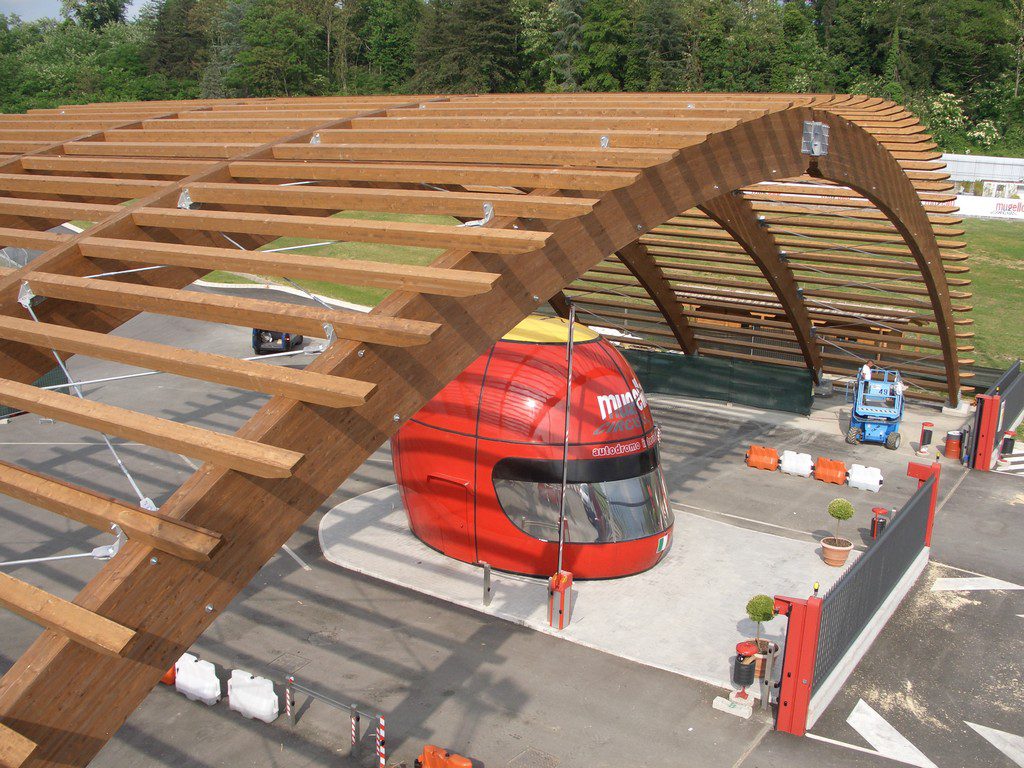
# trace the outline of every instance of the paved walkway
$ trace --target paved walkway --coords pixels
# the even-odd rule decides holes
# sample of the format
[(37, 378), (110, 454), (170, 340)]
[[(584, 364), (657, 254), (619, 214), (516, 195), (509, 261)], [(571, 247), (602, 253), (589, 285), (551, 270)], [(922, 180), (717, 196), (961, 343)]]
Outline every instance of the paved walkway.
[[(825, 591), (842, 571), (824, 565), (814, 544), (738, 527), (677, 510), (673, 546), (661, 564), (644, 573), (623, 579), (577, 582), (571, 625), (560, 633), (547, 625), (547, 592), (545, 580), (494, 573), (492, 605), (482, 605), (482, 569), (450, 559), (420, 542), (409, 530), (397, 487), (392, 485), (355, 497), (334, 507), (320, 520), (319, 537), (324, 556), (331, 562), (368, 575), (626, 659), (726, 688), (730, 687), (731, 660), (736, 643), (753, 636), (755, 627), (745, 616), (745, 603), (756, 593), (808, 596), (816, 579)], [(779, 620), (765, 625), (765, 636), (780, 643), (786, 622)]]

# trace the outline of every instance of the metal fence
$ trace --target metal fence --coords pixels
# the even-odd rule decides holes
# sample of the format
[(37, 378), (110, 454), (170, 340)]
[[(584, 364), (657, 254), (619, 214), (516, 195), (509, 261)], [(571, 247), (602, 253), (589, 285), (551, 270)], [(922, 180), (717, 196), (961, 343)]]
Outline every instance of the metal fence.
[(915, 493), (889, 523), (875, 542), (840, 578), (822, 599), (820, 625), (812, 685), (812, 693), (822, 686), (924, 548), (930, 512), (931, 493), (937, 478), (931, 476)]
[(1021, 372), (1021, 361), (1017, 360), (1000, 378), (989, 390), (986, 394), (999, 395), (1001, 408), (998, 429), (1001, 437), (1002, 432), (1012, 429), (1019, 421), (1024, 408), (1024, 376)]

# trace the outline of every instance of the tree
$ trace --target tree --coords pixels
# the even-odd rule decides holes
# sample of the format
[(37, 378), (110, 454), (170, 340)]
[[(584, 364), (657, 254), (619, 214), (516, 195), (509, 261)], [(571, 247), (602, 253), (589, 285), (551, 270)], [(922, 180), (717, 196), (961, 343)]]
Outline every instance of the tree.
[(151, 70), (176, 78), (195, 76), (205, 62), (209, 41), (204, 31), (196, 22), (197, 0), (164, 0), (157, 4), (153, 16), (153, 32), (150, 50)]
[(760, 594), (752, 597), (748, 602), (745, 609), (749, 619), (756, 623), (756, 629), (755, 640), (760, 651), (760, 635), (763, 623), (773, 620), (775, 616), (774, 601), (770, 596), (764, 594)]
[(663, 91), (683, 90), (686, 84), (686, 70), (689, 46), (688, 38), (690, 31), (679, 11), (679, 4), (674, 0), (639, 0), (636, 9), (636, 16), (632, 26), (626, 64), (625, 89), (630, 90)]
[(551, 51), (546, 90), (553, 91), (577, 91), (580, 84), (580, 58), (583, 47), (582, 33), (584, 5), (583, 0), (553, 0), (550, 6)]
[(249, 96), (294, 95), (311, 93), (317, 90), (318, 29), (314, 21), (293, 8), (283, 7), (273, 0), (252, 0), (241, 19), (240, 27), (242, 47), (225, 77), (225, 84)]
[(578, 58), (578, 67), (584, 91), (617, 91), (622, 89), (630, 40), (630, 23), (627, 6), (618, 0), (589, 0), (584, 6), (583, 20), (581, 32), (582, 48)]
[(61, 12), (64, 17), (90, 29), (98, 30), (107, 25), (112, 23), (125, 21), (125, 12), (127, 5), (127, 0), (61, 0)]
[(853, 515), (855, 510), (852, 504), (846, 499), (838, 498), (831, 501), (828, 506), (828, 514), (836, 520), (836, 528), (835, 539), (839, 541), (839, 531), (841, 522), (850, 519)]
[(421, 10), (418, 0), (367, 0), (364, 7), (365, 16), (359, 30), (359, 36), (362, 44), (361, 57), (374, 80), (376, 90), (388, 91), (396, 89), (412, 75), (412, 46)]
[(413, 89), (447, 92), (497, 92), (517, 90), (520, 84), (521, 60), (519, 20), (506, 0), (434, 0), (428, 6), (417, 34), (414, 49), (414, 61), (417, 73), (412, 82)]

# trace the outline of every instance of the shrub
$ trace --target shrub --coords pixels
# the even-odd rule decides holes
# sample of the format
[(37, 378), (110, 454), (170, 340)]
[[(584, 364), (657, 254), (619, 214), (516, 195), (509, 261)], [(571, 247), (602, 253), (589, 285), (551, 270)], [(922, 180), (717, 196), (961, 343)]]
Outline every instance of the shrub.
[(846, 499), (838, 498), (831, 501), (828, 506), (828, 514), (836, 520), (836, 531), (835, 538), (839, 539), (839, 533), (840, 523), (851, 518), (855, 511), (853, 505)]
[(757, 626), (755, 638), (759, 645), (760, 635), (762, 624), (771, 620), (775, 617), (774, 601), (770, 596), (763, 594), (759, 594), (752, 597), (748, 602), (746, 606), (746, 612), (751, 621), (755, 622)]

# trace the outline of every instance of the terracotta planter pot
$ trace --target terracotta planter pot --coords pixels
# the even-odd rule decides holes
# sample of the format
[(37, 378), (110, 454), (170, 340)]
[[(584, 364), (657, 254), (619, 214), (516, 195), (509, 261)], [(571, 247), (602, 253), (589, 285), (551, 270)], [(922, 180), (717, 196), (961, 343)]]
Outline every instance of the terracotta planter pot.
[(825, 564), (834, 567), (841, 567), (846, 564), (849, 554), (853, 547), (852, 542), (846, 539), (834, 537), (826, 537), (820, 541), (822, 548), (822, 554)]

